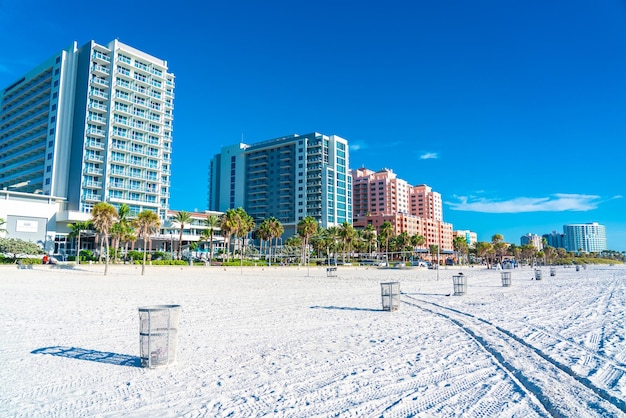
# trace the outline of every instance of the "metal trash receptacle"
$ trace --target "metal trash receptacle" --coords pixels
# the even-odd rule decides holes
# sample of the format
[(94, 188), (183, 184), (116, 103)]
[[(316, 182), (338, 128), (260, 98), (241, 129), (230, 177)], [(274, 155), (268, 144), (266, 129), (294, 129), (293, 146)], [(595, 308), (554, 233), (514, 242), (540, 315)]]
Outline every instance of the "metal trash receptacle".
[(154, 368), (161, 366), (166, 366), (175, 363), (177, 359), (178, 326), (179, 322), (180, 305), (154, 305), (152, 306), (139, 307), (140, 329), (140, 355), (142, 367)]
[(511, 272), (506, 272), (502, 271), (501, 274), (502, 286), (505, 287), (510, 287), (511, 285)]
[(455, 275), (451, 278), (453, 278), (453, 290), (454, 290), (453, 294), (454, 296), (458, 296), (465, 295), (467, 291), (467, 277), (462, 274), (464, 273), (460, 273), (457, 275)]
[(381, 287), (382, 307), (383, 311), (395, 311), (399, 309), (400, 301), (400, 282), (387, 282), (385, 283), (381, 283)]

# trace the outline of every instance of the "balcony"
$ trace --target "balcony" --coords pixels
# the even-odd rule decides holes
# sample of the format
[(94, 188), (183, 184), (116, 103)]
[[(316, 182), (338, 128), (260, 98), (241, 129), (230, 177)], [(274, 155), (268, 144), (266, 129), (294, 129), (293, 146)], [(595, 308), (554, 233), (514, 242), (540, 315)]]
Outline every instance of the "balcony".
[(103, 78), (95, 77), (91, 79), (92, 84), (94, 84), (99, 85), (108, 88), (109, 86), (110, 85), (108, 80)]
[(96, 135), (104, 137), (105, 136), (105, 132), (103, 129), (89, 128), (88, 128), (86, 132), (87, 134)]
[(106, 124), (107, 122), (107, 121), (104, 117), (97, 115), (89, 115), (87, 119), (88, 121), (102, 124)]
[(85, 156), (84, 161), (86, 162), (90, 162), (103, 163), (104, 161), (104, 156), (100, 155), (96, 155), (91, 153), (87, 153)]
[(92, 59), (101, 63), (109, 63), (111, 62), (111, 58), (108, 56), (99, 51), (94, 51), (92, 55)]
[(130, 91), (132, 91), (132, 83), (129, 82), (129, 81), (122, 79), (116, 79), (115, 84), (116, 87)]
[(103, 175), (103, 169), (86, 166), (84, 169), (84, 174), (97, 175)]
[(88, 192), (83, 195), (83, 200), (88, 201), (100, 201), (101, 199), (99, 194), (93, 193), (88, 193)]
[(115, 98), (130, 102), (131, 100), (130, 95), (126, 94), (120, 94), (120, 92), (118, 92), (115, 94)]
[(101, 103), (91, 101), (89, 104), (89, 108), (98, 109), (98, 110), (107, 111), (107, 106), (103, 105), (105, 104), (99, 104)]
[(91, 70), (95, 73), (101, 73), (99, 74), (109, 75), (110, 73), (110, 69), (101, 65), (94, 65)]
[(89, 90), (89, 94), (92, 96), (99, 97), (104, 99), (108, 99), (108, 95), (104, 92), (94, 88), (93, 88)]
[(86, 147), (89, 148), (95, 149), (102, 150), (104, 149), (104, 145), (102, 142), (92, 139), (88, 139), (86, 142)]
[(42, 108), (34, 113), (23, 118), (15, 121), (0, 131), (0, 135), (11, 135), (21, 131), (27, 129), (32, 126), (47, 125), (47, 108)]
[(137, 93), (143, 95), (147, 97), (149, 97), (149, 92), (151, 91), (147, 88), (143, 86), (137, 85), (132, 85), (131, 90), (132, 90)]
[(82, 187), (89, 188), (95, 188), (99, 189), (102, 188), (103, 184), (102, 182), (98, 181), (85, 181), (82, 183)]

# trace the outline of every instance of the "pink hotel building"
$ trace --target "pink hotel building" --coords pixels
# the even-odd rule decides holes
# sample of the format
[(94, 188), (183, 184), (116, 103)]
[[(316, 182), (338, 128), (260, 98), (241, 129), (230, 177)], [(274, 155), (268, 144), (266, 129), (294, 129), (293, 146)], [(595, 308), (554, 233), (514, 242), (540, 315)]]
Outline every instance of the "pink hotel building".
[(431, 245), (438, 245), (443, 253), (453, 252), (453, 237), (452, 224), (443, 222), (442, 202), (440, 193), (433, 192), (431, 187), (424, 185), (413, 186), (396, 176), (391, 169), (385, 169), (375, 172), (366, 168), (352, 170), (353, 198), (353, 227), (358, 228), (364, 228), (370, 223), (378, 232), (383, 222), (389, 221), (393, 227), (396, 235), (406, 231), (408, 235), (422, 235), (426, 238), (425, 250)]

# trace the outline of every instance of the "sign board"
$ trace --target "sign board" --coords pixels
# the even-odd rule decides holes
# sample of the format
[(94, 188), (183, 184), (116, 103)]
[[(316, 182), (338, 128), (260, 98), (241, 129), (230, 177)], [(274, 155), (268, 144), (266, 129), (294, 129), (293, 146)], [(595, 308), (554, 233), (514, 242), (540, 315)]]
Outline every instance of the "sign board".
[(38, 232), (38, 222), (35, 220), (29, 220), (17, 219), (16, 221), (16, 225), (15, 230), (18, 232), (27, 232), (34, 233)]

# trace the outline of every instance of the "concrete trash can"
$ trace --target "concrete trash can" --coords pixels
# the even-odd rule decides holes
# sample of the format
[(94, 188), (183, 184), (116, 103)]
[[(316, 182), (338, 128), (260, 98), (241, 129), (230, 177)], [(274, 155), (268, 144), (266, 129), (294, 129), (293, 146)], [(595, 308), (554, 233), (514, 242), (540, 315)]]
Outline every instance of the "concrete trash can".
[(462, 272), (457, 275), (453, 275), (453, 287), (454, 291), (453, 295), (458, 296), (465, 295), (467, 291), (467, 277), (463, 275), (463, 273)]
[(385, 283), (381, 283), (381, 289), (382, 305), (383, 311), (395, 311), (399, 309), (400, 301), (400, 282), (387, 282)]
[(554, 267), (550, 267), (550, 276), (555, 276), (556, 274), (556, 268)]
[(580, 271), (580, 265), (576, 265), (576, 270), (577, 272)]
[(327, 267), (326, 272), (327, 270), (327, 277), (337, 277), (337, 267)]
[(180, 305), (154, 305), (154, 306), (139, 307), (140, 329), (140, 355), (142, 367), (154, 368), (160, 366), (165, 366), (175, 363), (177, 359), (177, 336), (179, 319)]
[(542, 280), (542, 270), (537, 268), (536, 270), (535, 268), (535, 280)]
[(502, 286), (505, 287), (510, 287), (511, 285), (511, 272), (506, 272), (502, 271), (501, 274)]

